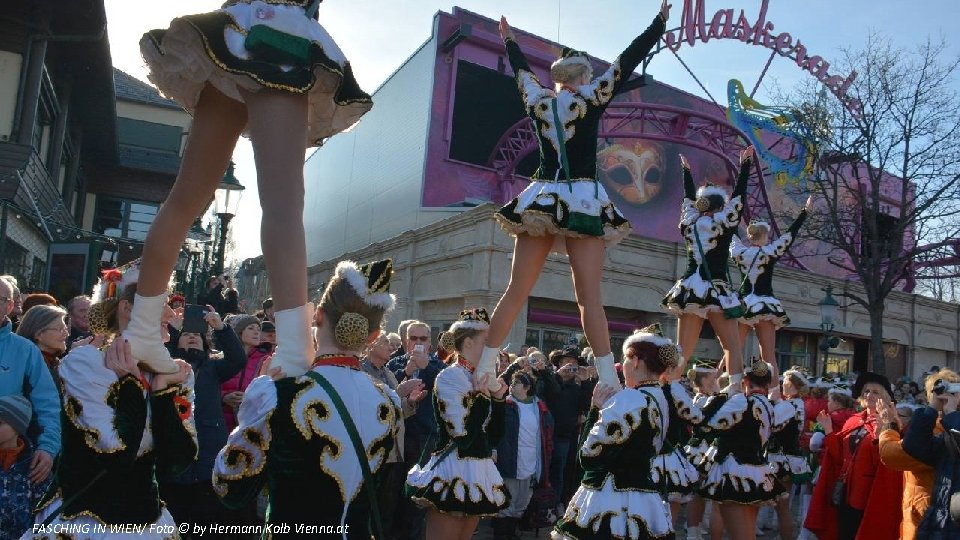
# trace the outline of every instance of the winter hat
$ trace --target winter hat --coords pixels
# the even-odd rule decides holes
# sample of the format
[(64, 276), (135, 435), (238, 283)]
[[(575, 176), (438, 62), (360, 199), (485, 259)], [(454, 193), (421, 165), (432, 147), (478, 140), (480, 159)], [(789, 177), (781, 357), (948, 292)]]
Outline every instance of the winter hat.
[(255, 324), (259, 326), (262, 322), (252, 315), (242, 314), (234, 315), (228, 318), (228, 322), (238, 336), (250, 325)]
[(274, 322), (267, 320), (265, 320), (260, 323), (261, 327), (261, 332), (265, 332), (267, 333), (272, 332), (276, 332), (276, 328)]
[(0, 398), (0, 419), (11, 425), (18, 434), (23, 438), (27, 438), (27, 430), (31, 420), (32, 414), (32, 407), (30, 401), (21, 395), (7, 395)]

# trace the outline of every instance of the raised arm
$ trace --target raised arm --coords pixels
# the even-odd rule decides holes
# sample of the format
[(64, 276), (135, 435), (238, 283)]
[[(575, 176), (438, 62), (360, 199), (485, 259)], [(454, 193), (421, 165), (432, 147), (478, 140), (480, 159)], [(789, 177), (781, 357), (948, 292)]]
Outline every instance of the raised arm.
[(508, 59), (514, 72), (515, 79), (523, 100), (525, 109), (529, 109), (534, 106), (547, 90), (543, 86), (531, 69), (526, 58), (519, 46), (512, 29), (507, 22), (505, 17), (501, 17), (500, 26), (500, 33), (505, 45)]
[(779, 238), (771, 244), (774, 250), (774, 254), (779, 257), (787, 252), (796, 239), (798, 233), (808, 215), (807, 208), (804, 208), (785, 233), (781, 234)]
[(741, 153), (740, 171), (732, 193), (729, 199), (723, 209), (715, 215), (714, 219), (724, 227), (729, 228), (734, 228), (739, 226), (742, 216), (745, 202), (744, 197), (748, 184), (750, 172), (754, 157), (754, 150), (751, 145)]

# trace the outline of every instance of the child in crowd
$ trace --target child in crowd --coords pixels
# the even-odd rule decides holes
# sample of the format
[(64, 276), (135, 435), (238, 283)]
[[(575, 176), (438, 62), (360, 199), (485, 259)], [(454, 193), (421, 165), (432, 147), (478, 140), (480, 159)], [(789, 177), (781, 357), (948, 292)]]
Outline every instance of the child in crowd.
[(0, 540), (15, 539), (32, 527), (34, 521), (32, 512), (46, 490), (52, 476), (40, 484), (36, 484), (30, 479), (31, 464), (34, 448), (27, 435), (27, 431), (32, 415), (32, 407), (30, 401), (21, 395), (0, 396), (0, 487)]

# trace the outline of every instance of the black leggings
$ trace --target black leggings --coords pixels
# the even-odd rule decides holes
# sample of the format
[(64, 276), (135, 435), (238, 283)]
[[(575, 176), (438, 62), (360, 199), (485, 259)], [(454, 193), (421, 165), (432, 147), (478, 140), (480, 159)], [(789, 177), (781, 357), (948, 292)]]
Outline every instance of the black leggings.
[(853, 508), (846, 504), (842, 504), (838, 509), (838, 517), (839, 525), (838, 538), (843, 539), (855, 539), (862, 520), (864, 512)]

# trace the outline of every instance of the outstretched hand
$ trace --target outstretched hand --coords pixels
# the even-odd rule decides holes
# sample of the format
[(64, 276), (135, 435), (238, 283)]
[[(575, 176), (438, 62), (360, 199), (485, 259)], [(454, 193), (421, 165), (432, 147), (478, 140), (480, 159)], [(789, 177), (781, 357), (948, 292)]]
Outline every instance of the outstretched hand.
[(813, 197), (811, 194), (807, 199), (804, 206), (804, 210), (808, 212), (808, 213), (812, 211), (813, 207)]
[(748, 160), (755, 158), (755, 150), (753, 144), (744, 149), (740, 157), (740, 162), (743, 163)]
[(661, 6), (659, 14), (663, 18), (664, 22), (668, 21), (670, 8), (672, 7), (672, 4), (668, 4), (667, 0), (663, 0)]
[(515, 35), (511, 27), (504, 16), (502, 16), (499, 23), (499, 30), (501, 38), (505, 41), (505, 40), (510, 39), (515, 41)]
[(681, 164), (681, 166), (685, 169), (690, 169), (690, 165), (689, 162), (685, 156), (686, 155), (680, 154), (679, 156)]

